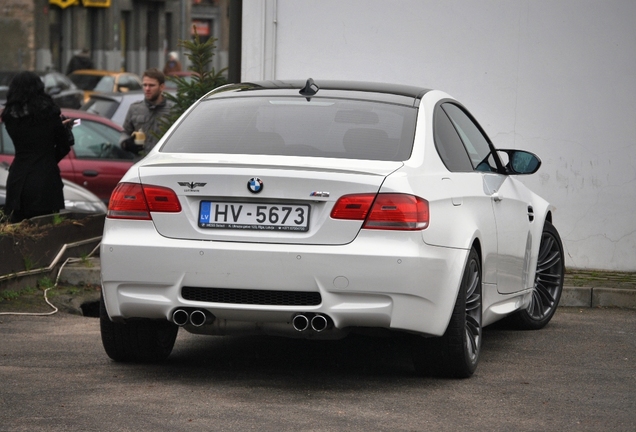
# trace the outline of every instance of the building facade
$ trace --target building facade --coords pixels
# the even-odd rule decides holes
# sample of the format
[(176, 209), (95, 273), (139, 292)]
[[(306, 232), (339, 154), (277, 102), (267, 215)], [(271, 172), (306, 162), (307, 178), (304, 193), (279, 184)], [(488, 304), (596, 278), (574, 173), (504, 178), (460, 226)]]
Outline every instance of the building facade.
[(128, 71), (140, 74), (149, 67), (163, 68), (169, 51), (177, 51), (184, 66), (188, 63), (183, 51), (179, 46), (179, 41), (191, 38), (195, 27), (203, 40), (213, 37), (218, 39), (213, 65), (217, 70), (227, 66), (227, 31), (222, 28), (227, 25), (227, 13), (229, 0), (0, 0), (0, 38), (3, 42), (0, 47), (0, 70), (45, 70), (50, 68), (64, 72), (71, 57), (82, 48), (88, 48), (95, 67), (99, 69)]
[(242, 6), (242, 81), (314, 78), (318, 84), (321, 79), (358, 80), (407, 84), (442, 90), (460, 99), (477, 118), (498, 148), (524, 149), (537, 153), (544, 161), (538, 174), (518, 178), (557, 207), (553, 220), (563, 239), (567, 267), (636, 272), (636, 253), (636, 67), (636, 0), (574, 1), (568, 0), (532, 1), (475, 0), (471, 1), (407, 0), (388, 2), (384, 0), (322, 0), (316, 3), (291, 0), (244, 0)]

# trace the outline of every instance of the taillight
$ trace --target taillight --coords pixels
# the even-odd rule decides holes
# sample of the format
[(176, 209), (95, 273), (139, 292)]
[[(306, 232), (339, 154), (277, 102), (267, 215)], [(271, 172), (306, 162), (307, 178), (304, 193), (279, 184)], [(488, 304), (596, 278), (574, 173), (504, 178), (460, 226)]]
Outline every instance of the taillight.
[(331, 217), (335, 219), (365, 220), (362, 228), (367, 229), (398, 230), (423, 230), (429, 225), (429, 210), (428, 201), (412, 195), (402, 194), (361, 194), (344, 196), (339, 199), (331, 213)]
[(347, 195), (340, 198), (332, 209), (331, 216), (334, 219), (363, 220), (365, 219), (377, 194), (360, 194), (358, 195)]
[(119, 183), (111, 195), (108, 210), (107, 217), (111, 218), (124, 219), (151, 220), (150, 212), (181, 212), (181, 207), (178, 198), (174, 191), (168, 188), (148, 185), (142, 185), (134, 183)]

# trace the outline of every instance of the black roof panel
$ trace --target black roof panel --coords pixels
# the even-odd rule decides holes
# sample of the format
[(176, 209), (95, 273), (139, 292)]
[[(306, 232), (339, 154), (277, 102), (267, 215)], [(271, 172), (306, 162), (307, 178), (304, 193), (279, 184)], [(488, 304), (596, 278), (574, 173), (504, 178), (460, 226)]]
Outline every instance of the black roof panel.
[[(406, 85), (374, 82), (354, 81), (326, 80), (315, 79), (315, 84), (320, 88), (314, 97), (328, 96), (332, 97), (343, 92), (347, 93), (351, 97), (355, 97), (355, 93), (373, 93), (372, 98), (382, 100), (397, 102), (396, 95), (404, 103), (403, 97), (412, 100), (409, 104), (417, 105), (424, 94), (431, 90), (425, 88)], [(208, 97), (228, 96), (232, 93), (245, 95), (246, 92), (265, 92), (271, 94), (300, 95), (299, 91), (305, 87), (306, 80), (277, 80), (273, 81), (260, 81), (229, 84), (218, 88), (208, 93)]]

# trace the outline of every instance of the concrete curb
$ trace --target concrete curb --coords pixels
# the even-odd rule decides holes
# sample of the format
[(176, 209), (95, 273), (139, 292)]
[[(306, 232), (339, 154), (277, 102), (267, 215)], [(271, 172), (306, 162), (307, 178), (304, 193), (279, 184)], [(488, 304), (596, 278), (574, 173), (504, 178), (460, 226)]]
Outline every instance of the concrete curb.
[[(564, 307), (612, 307), (631, 308), (636, 309), (636, 290), (628, 288), (598, 287), (586, 287), (564, 286), (559, 306)], [(62, 270), (60, 277), (60, 284), (64, 284), (77, 286), (94, 285), (101, 286), (100, 271), (100, 263), (99, 258), (92, 257), (85, 262), (68, 263)]]
[(636, 308), (636, 290), (628, 289), (601, 287), (564, 287), (559, 306), (580, 307), (609, 307)]
[(84, 261), (67, 263), (61, 270), (59, 278), (59, 284), (64, 285), (82, 286), (89, 285), (94, 285), (101, 286), (101, 280), (100, 271), (101, 273), (100, 260), (98, 257), (91, 257)]

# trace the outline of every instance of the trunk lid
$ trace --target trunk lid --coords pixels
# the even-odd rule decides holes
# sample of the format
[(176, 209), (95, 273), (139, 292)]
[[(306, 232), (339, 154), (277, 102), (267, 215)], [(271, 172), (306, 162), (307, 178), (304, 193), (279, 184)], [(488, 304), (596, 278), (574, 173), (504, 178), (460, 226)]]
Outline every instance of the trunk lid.
[[(329, 214), (339, 197), (350, 194), (377, 193), (386, 177), (402, 166), (403, 162), (396, 162), (306, 157), (234, 155), (185, 155), (163, 154), (150, 157), (140, 165), (138, 173), (142, 184), (161, 186), (174, 190), (183, 206), (180, 213), (152, 213), (152, 218), (158, 232), (164, 237), (189, 240), (296, 244), (339, 245), (353, 241), (361, 228), (363, 221), (333, 220)], [(250, 190), (248, 182), (252, 182), (252, 190), (260, 188), (257, 194)]]

